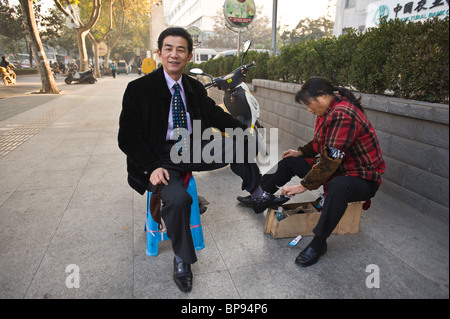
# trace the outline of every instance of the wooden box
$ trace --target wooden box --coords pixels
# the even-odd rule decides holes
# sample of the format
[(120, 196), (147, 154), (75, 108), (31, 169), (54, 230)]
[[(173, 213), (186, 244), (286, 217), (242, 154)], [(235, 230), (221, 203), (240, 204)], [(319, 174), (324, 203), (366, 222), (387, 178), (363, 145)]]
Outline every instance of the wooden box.
[[(280, 238), (295, 237), (299, 235), (306, 236), (314, 235), (312, 231), (317, 224), (319, 220), (321, 212), (316, 209), (318, 202), (307, 202), (303, 203), (298, 203), (286, 204), (282, 206), (284, 212), (288, 216), (278, 222), (276, 215), (277, 211), (272, 209), (269, 209), (267, 214), (264, 233), (271, 234), (273, 238)], [(359, 229), (363, 202), (353, 202), (348, 204), (347, 209), (339, 223), (332, 233), (337, 234), (349, 234), (358, 233)]]

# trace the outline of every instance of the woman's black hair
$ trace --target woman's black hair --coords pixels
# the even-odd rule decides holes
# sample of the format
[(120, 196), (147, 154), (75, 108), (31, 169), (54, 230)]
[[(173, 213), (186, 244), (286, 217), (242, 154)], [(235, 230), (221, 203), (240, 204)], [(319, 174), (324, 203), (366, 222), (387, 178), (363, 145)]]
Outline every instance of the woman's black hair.
[(179, 36), (185, 38), (188, 44), (188, 54), (192, 53), (193, 49), (193, 41), (192, 37), (189, 32), (183, 28), (179, 27), (170, 27), (166, 29), (160, 34), (160, 35), (158, 39), (158, 48), (161, 52), (162, 48), (164, 39), (169, 36)]
[[(340, 100), (340, 97), (344, 97), (348, 99), (351, 103), (358, 107), (361, 111), (365, 112), (364, 111), (361, 105), (361, 95), (358, 99), (350, 90), (342, 87), (333, 86), (329, 80), (325, 78), (321, 77), (311, 77), (302, 85), (301, 89), (297, 93), (295, 99), (298, 103), (303, 103), (308, 104), (311, 98), (315, 98), (319, 96), (327, 94), (331, 95)], [(335, 95), (336, 91), (339, 95)]]

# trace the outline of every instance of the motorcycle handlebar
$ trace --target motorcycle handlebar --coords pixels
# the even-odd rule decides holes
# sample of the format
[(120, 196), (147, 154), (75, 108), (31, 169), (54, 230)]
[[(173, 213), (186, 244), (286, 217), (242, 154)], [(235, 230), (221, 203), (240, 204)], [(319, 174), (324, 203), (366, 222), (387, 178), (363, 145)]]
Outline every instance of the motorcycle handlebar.
[[(252, 62), (246, 65), (243, 65), (234, 71), (229, 75), (227, 76), (231, 76), (231, 74), (234, 74), (234, 76), (237, 76), (237, 74), (242, 74), (238, 76), (240, 77), (248, 70), (254, 67), (255, 66), (255, 62)], [(221, 80), (222, 82), (225, 76), (224, 76), (212, 80), (210, 83), (204, 84), (205, 89), (207, 89), (211, 87), (216, 87), (219, 85), (221, 85)]]
[(254, 66), (255, 66), (255, 62), (252, 62), (244, 66), (244, 69), (248, 69)]

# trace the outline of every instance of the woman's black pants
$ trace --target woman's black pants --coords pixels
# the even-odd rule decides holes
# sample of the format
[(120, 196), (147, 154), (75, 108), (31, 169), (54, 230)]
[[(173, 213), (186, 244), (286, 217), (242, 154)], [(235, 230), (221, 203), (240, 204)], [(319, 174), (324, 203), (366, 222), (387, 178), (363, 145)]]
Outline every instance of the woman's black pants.
[[(326, 183), (326, 194), (319, 222), (313, 230), (314, 234), (324, 238), (328, 238), (338, 224), (345, 212), (349, 202), (361, 201), (365, 201), (373, 197), (378, 189), (377, 182), (365, 180), (357, 177), (347, 176), (338, 176), (333, 178)], [(304, 157), (289, 157), (280, 161), (277, 166), (266, 174), (262, 176), (261, 183), (262, 189), (272, 194), (291, 180), (295, 176), (302, 178), (310, 171), (311, 167)]]

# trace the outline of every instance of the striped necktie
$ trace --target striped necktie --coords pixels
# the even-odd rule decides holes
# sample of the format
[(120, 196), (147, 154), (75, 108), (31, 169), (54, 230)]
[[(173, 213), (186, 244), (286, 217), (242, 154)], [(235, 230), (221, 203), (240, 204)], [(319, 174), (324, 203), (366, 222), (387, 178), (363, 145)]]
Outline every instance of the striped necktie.
[(178, 151), (180, 155), (183, 148), (187, 149), (188, 137), (184, 137), (181, 132), (180, 128), (188, 129), (187, 118), (185, 108), (180, 92), (180, 85), (176, 82), (173, 87), (175, 90), (172, 100), (172, 108), (173, 124), (174, 136), (177, 137), (176, 142), (182, 141), (182, 145)]

